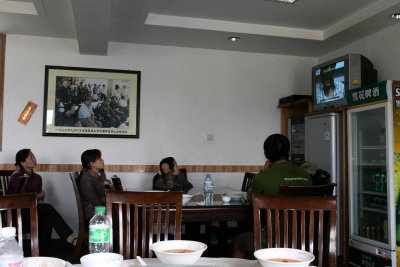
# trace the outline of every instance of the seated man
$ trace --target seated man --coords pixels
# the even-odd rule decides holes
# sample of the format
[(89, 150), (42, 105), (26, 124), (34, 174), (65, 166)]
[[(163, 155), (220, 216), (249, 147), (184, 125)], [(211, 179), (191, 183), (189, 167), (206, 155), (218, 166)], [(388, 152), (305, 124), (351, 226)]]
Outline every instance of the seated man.
[(71, 103), (68, 103), (61, 107), (56, 110), (60, 113), (59, 114), (56, 118), (55, 122), (55, 126), (66, 126), (81, 127), (82, 125), (80, 121), (78, 119), (75, 113), (76, 113), (75, 105)]
[[(248, 198), (251, 199), (254, 194), (277, 196), (279, 195), (279, 185), (292, 185), (301, 186), (312, 185), (311, 179), (305, 170), (293, 164), (288, 161), (289, 157), (290, 143), (287, 137), (281, 134), (272, 134), (264, 141), (264, 153), (267, 159), (267, 161), (262, 171), (256, 175), (248, 192)], [(243, 258), (251, 258), (254, 251), (253, 246), (253, 232), (249, 232), (236, 236), (234, 243), (234, 257)]]
[(91, 107), (92, 100), (91, 97), (87, 97), (84, 99), (84, 103), (81, 106), (78, 113), (78, 117), (83, 127), (100, 127), (102, 126), (100, 122), (96, 121), (95, 118), (94, 113)]
[(128, 116), (123, 109), (119, 106), (117, 98), (114, 95), (113, 97), (112, 95), (110, 104), (109, 104), (111, 108), (120, 118), (120, 123), (121, 123), (125, 122)]
[(105, 127), (111, 127), (118, 128), (118, 127), (120, 124), (120, 118), (112, 109), (109, 104), (109, 99), (105, 97), (103, 101), (98, 109), (98, 113), (101, 118), (102, 126)]
[(257, 174), (254, 179), (248, 193), (250, 197), (254, 194), (259, 194), (273, 196), (279, 195), (279, 185), (294, 185), (299, 186), (304, 185), (312, 185), (311, 179), (305, 170), (293, 164), (288, 161), (290, 147), (290, 143), (287, 137), (281, 134), (272, 134), (264, 141), (264, 153), (267, 159), (264, 170)]

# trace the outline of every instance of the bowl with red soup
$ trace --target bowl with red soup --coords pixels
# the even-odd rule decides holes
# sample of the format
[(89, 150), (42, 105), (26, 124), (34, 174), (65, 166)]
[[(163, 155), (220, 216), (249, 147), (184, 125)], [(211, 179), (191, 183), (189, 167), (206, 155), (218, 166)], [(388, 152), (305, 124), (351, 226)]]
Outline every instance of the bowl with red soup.
[(287, 248), (267, 248), (265, 249), (261, 249), (254, 252), (254, 255), (258, 260), (263, 267), (278, 267), (289, 266), (304, 267), (309, 266), (311, 262), (316, 258), (312, 253), (302, 250)]
[(185, 240), (171, 240), (167, 241), (162, 241), (151, 244), (149, 249), (153, 250), (157, 257), (162, 263), (167, 264), (192, 264), (196, 262), (201, 256), (203, 252), (207, 249), (207, 245), (203, 243), (195, 241)]

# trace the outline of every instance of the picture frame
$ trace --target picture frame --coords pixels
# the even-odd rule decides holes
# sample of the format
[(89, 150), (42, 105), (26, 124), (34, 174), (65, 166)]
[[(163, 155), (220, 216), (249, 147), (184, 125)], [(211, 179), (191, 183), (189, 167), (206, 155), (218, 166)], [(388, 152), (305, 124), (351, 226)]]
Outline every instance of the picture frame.
[(141, 72), (139, 71), (58, 66), (45, 65), (45, 77), (43, 123), (43, 136), (84, 137), (129, 138), (139, 138), (140, 84)]

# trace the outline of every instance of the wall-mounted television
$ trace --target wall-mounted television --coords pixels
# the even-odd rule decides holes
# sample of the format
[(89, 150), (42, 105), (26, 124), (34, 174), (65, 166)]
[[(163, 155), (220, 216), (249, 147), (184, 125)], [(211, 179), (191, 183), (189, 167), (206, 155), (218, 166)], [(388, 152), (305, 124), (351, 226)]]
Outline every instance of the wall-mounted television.
[(313, 110), (320, 110), (338, 107), (342, 107), (347, 105), (346, 97), (349, 90), (362, 86), (377, 82), (377, 73), (370, 60), (360, 54), (349, 54), (333, 59), (313, 67), (312, 70), (312, 83), (313, 105)]

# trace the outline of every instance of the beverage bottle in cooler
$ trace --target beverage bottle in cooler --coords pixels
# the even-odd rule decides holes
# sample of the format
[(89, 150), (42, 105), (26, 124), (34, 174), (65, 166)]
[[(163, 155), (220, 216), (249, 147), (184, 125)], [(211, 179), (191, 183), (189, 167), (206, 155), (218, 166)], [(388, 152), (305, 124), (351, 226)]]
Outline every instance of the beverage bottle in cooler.
[(89, 253), (96, 253), (109, 252), (110, 242), (111, 225), (108, 219), (105, 214), (106, 208), (103, 206), (95, 206), (95, 214), (89, 223)]
[(204, 184), (204, 192), (203, 196), (204, 200), (204, 205), (212, 205), (213, 203), (213, 182), (211, 176), (211, 174), (206, 174), (206, 178)]
[(400, 246), (400, 205), (399, 207), (400, 203), (400, 197), (397, 202), (396, 209), (396, 218), (395, 216), (396, 222), (396, 245), (399, 246)]
[(18, 244), (15, 238), (16, 233), (16, 229), (13, 227), (5, 227), (0, 229), (0, 267), (10, 267), (8, 266), (17, 267), (23, 267), (23, 250)]

